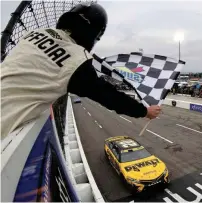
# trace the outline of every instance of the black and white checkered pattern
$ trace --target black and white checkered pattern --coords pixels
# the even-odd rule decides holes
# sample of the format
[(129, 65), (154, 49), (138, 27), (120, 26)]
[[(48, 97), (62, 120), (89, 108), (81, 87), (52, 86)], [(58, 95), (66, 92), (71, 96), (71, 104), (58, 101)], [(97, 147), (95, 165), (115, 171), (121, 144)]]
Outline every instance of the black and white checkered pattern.
[[(99, 74), (105, 74), (126, 84), (133, 88), (142, 102), (145, 106), (160, 105), (167, 95), (181, 71), (185, 64), (185, 62), (180, 60), (158, 55), (146, 55), (138, 52), (134, 52), (129, 54), (120, 54), (104, 58), (104, 59), (99, 58), (95, 53), (94, 56), (93, 65), (98, 73)], [(125, 75), (120, 71), (118, 67), (125, 67), (126, 73)], [(134, 69), (138, 69), (139, 72), (135, 72)], [(134, 72), (130, 71), (133, 70)]]

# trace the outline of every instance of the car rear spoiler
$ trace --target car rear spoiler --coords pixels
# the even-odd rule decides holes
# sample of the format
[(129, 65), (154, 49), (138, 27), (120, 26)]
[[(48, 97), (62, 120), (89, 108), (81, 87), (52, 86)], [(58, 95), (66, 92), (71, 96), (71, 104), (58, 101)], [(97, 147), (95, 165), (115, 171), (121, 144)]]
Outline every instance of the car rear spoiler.
[(128, 136), (114, 136), (116, 137), (111, 137), (105, 140), (105, 142), (113, 141), (122, 139), (129, 138)]

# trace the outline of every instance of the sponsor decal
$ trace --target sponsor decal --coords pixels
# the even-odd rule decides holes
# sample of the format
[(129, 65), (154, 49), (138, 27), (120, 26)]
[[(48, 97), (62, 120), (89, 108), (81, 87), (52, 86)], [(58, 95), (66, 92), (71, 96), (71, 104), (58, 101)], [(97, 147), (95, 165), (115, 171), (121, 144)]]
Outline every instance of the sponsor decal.
[(46, 29), (45, 31), (49, 33), (52, 37), (57, 39), (62, 40), (61, 36), (54, 30), (52, 29)]
[(148, 172), (142, 174), (144, 175), (147, 175), (153, 173), (155, 173), (157, 171), (155, 170), (151, 171)]
[(118, 141), (117, 144), (118, 144), (123, 148), (134, 147), (139, 146), (139, 144), (135, 142), (136, 141), (129, 139), (125, 139), (127, 140)]
[(153, 182), (150, 184), (148, 184), (148, 186), (152, 186), (158, 184), (162, 182), (160, 179), (159, 181)]
[[(140, 74), (140, 73), (144, 71), (144, 69), (141, 65), (141, 67), (137, 67), (131, 68), (130, 69), (126, 67), (120, 66), (115, 66), (116, 68), (119, 72), (120, 73), (125, 77), (130, 80), (136, 82), (141, 83), (143, 81), (144, 77), (144, 76)], [(127, 64), (126, 65), (127, 67)]]
[(132, 170), (137, 171), (141, 171), (138, 169), (152, 165), (154, 166), (152, 167), (156, 167), (159, 162), (159, 160), (157, 159), (154, 159), (150, 160), (134, 164), (135, 165), (126, 166), (125, 169), (128, 173), (129, 172)]
[[(50, 131), (47, 130), (48, 121), (47, 121), (41, 131), (38, 137), (33, 146), (26, 162), (20, 178), (19, 181), (14, 198), (14, 202), (27, 202), (32, 201), (36, 202), (41, 200), (41, 199), (49, 201), (51, 201), (49, 189), (50, 169), (50, 157), (51, 159), (50, 151), (48, 143), (48, 140), (50, 135)], [(45, 175), (46, 170), (48, 173)]]
[(51, 167), (51, 162), (52, 156), (50, 147), (48, 145), (47, 156), (45, 161), (45, 165), (43, 173), (44, 174), (42, 179), (43, 181), (42, 185), (44, 185), (44, 189), (42, 193), (42, 197), (41, 199), (45, 202), (49, 202), (50, 200), (51, 195), (50, 192), (50, 179), (51, 169), (50, 165)]
[(63, 156), (60, 152), (59, 146), (58, 146), (53, 128), (52, 121), (50, 116), (44, 125), (35, 142), (28, 157), (18, 183), (13, 202), (59, 202), (78, 202), (79, 200), (76, 194), (65, 167), (65, 164), (61, 156)]
[(190, 104), (190, 110), (195, 111), (202, 113), (202, 105), (194, 104)]

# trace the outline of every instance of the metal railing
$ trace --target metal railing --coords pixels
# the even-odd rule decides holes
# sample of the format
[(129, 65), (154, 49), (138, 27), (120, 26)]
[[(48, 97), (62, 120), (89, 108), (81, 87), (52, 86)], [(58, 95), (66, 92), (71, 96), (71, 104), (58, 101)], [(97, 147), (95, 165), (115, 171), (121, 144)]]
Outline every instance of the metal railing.
[(60, 16), (65, 12), (71, 9), (72, 7), (81, 2), (96, 2), (87, 0), (86, 1), (76, 0), (53, 1), (34, 0), (32, 1), (22, 1), (17, 8), (12, 14), (11, 12), (11, 17), (5, 29), (2, 33), (1, 44), (1, 63), (12, 49), (18, 43), (20, 38), (24, 35), (25, 32), (39, 28), (55, 27), (57, 21)]

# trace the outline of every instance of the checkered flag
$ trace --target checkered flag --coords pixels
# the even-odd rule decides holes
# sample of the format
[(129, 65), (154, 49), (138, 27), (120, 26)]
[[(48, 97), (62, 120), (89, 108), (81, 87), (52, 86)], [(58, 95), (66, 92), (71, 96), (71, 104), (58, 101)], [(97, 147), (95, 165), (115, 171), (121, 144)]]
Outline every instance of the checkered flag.
[(156, 55), (147, 55), (142, 53), (136, 52), (128, 54), (120, 54), (104, 58), (104, 59), (99, 58), (97, 55), (93, 54), (94, 59), (93, 61), (93, 65), (99, 75), (107, 75), (124, 83), (133, 88), (141, 101), (146, 107), (153, 105), (161, 105), (163, 101), (169, 92), (185, 64), (185, 61), (178, 60), (164, 56)]

